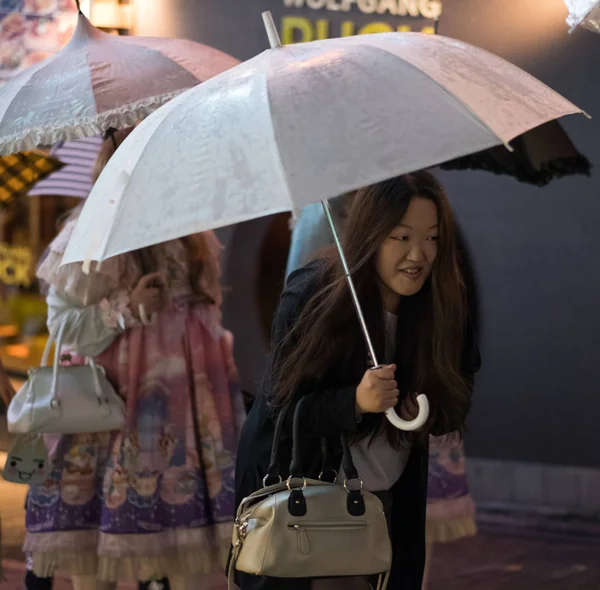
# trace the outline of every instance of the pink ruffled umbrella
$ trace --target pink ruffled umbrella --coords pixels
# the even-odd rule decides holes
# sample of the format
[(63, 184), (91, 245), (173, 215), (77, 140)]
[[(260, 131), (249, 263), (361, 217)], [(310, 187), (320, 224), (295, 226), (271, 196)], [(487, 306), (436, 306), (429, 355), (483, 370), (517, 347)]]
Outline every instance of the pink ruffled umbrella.
[(187, 40), (164, 38), (115, 36), (105, 33), (94, 27), (80, 11), (77, 26), (72, 39), (64, 48), (51, 57), (35, 65), (16, 76), (0, 89), (0, 155), (10, 154), (63, 140), (70, 140), (102, 134), (109, 129), (131, 126), (180, 93), (236, 65), (237, 60), (213, 48)]

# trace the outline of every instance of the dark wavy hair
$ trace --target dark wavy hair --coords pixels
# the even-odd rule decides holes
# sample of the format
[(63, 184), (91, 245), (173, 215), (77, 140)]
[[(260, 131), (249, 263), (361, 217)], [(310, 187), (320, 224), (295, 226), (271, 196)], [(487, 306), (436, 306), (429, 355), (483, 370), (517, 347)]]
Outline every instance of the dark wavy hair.
[[(345, 224), (343, 246), (378, 356), (383, 357), (385, 347), (383, 302), (378, 283), (374, 261), (378, 249), (404, 216), (412, 199), (419, 196), (436, 203), (440, 227), (438, 253), (429, 278), (417, 294), (401, 298), (398, 323), (398, 343), (402, 352), (402, 361), (397, 374), (401, 395), (410, 392), (422, 392), (428, 394), (432, 410), (430, 424), (435, 422), (437, 429), (463, 432), (472, 383), (460, 373), (467, 318), (465, 291), (459, 258), (455, 220), (442, 185), (428, 172), (417, 172), (388, 180), (358, 191), (352, 201)], [(274, 353), (273, 375), (278, 385), (271, 394), (274, 405), (282, 405), (292, 400), (296, 391), (306, 381), (317, 382), (338, 364), (346, 362), (358, 349), (365, 354), (365, 364), (360, 373), (366, 368), (367, 352), (339, 257), (333, 249), (322, 256), (324, 271), (324, 286), (307, 302), (295, 324)], [(367, 416), (363, 434), (385, 427), (389, 440), (396, 448), (406, 435), (377, 416)]]

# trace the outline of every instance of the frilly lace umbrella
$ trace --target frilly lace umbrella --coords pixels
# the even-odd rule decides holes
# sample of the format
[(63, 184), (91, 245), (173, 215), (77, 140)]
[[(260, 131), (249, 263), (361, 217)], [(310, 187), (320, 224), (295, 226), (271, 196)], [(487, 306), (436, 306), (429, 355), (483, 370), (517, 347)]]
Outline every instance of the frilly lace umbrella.
[(118, 36), (105, 33), (94, 27), (80, 11), (77, 26), (71, 41), (60, 51), (16, 76), (0, 89), (0, 156), (31, 149), (41, 145), (51, 145), (58, 141), (75, 139), (102, 134), (109, 129), (131, 126), (174, 97), (238, 63), (235, 59), (213, 48), (187, 40), (163, 38)]
[(551, 121), (523, 134), (511, 142), (512, 152), (507, 150), (501, 145), (442, 164), (441, 168), (445, 170), (479, 170), (513, 177), (520, 182), (542, 187), (557, 178), (574, 175), (590, 175), (591, 164), (587, 158), (578, 151), (558, 121)]
[(596, 0), (564, 0), (569, 11), (569, 15), (567, 19), (567, 24), (571, 27), (570, 32), (579, 26), (581, 26), (597, 33), (600, 33), (600, 1)]
[[(529, 130), (580, 109), (519, 68), (483, 50), (446, 37), (414, 33), (385, 33), (325, 40), (281, 47), (269, 13), (264, 16), (272, 48), (177, 98), (143, 121), (127, 138), (105, 168), (87, 200), (63, 258), (63, 264), (85, 261), (84, 271), (90, 263), (175, 238), (284, 211), (296, 210), (322, 200), (333, 230), (372, 360), (378, 364), (329, 211), (326, 199), (390, 178), (502, 145), (511, 150), (509, 142)], [(421, 411), (413, 422), (401, 421), (392, 409), (386, 415), (396, 426), (409, 431), (421, 427), (427, 416), (427, 398), (419, 396)]]

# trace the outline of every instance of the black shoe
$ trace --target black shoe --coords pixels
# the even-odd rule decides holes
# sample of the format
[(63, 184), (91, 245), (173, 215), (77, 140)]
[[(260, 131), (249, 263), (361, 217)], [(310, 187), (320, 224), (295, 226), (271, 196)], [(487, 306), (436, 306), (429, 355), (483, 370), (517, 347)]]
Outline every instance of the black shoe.
[(31, 571), (27, 571), (25, 579), (25, 586), (26, 590), (52, 590), (53, 581), (52, 577), (45, 578), (41, 578), (37, 576)]
[(165, 578), (160, 580), (154, 580), (147, 582), (138, 582), (138, 590), (170, 590), (169, 580)]

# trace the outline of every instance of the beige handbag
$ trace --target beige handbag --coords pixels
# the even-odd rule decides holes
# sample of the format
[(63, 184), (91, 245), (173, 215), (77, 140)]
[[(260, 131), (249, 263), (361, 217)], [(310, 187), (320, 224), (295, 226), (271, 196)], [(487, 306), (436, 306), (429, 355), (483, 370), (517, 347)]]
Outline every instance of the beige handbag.
[[(8, 407), (7, 418), (9, 432), (19, 434), (36, 433), (69, 434), (101, 432), (121, 429), (125, 423), (125, 404), (121, 397), (117, 394), (105, 375), (104, 369), (89, 358), (86, 365), (60, 366), (59, 359), (65, 325), (64, 322), (49, 338), (39, 368), (30, 369), (27, 380), (17, 393)], [(56, 337), (56, 347), (53, 367), (47, 366), (50, 349)]]
[[(386, 516), (381, 501), (373, 494), (362, 489), (362, 484), (352, 460), (346, 437), (342, 436), (344, 456), (344, 471), (349, 477), (342, 483), (308, 479), (301, 475), (299, 441), (301, 400), (294, 414), (292, 463), (288, 480), (284, 482), (273, 467), (277, 465), (277, 448), (284, 417), (283, 411), (276, 424), (270, 467), (264, 482), (265, 486), (242, 501), (238, 509), (233, 531), (233, 550), (228, 573), (230, 590), (234, 588), (234, 570), (254, 575), (281, 578), (316, 578), (378, 575), (377, 590), (386, 590), (391, 566), (392, 552)], [(266, 483), (274, 478), (280, 482), (272, 485)]]

